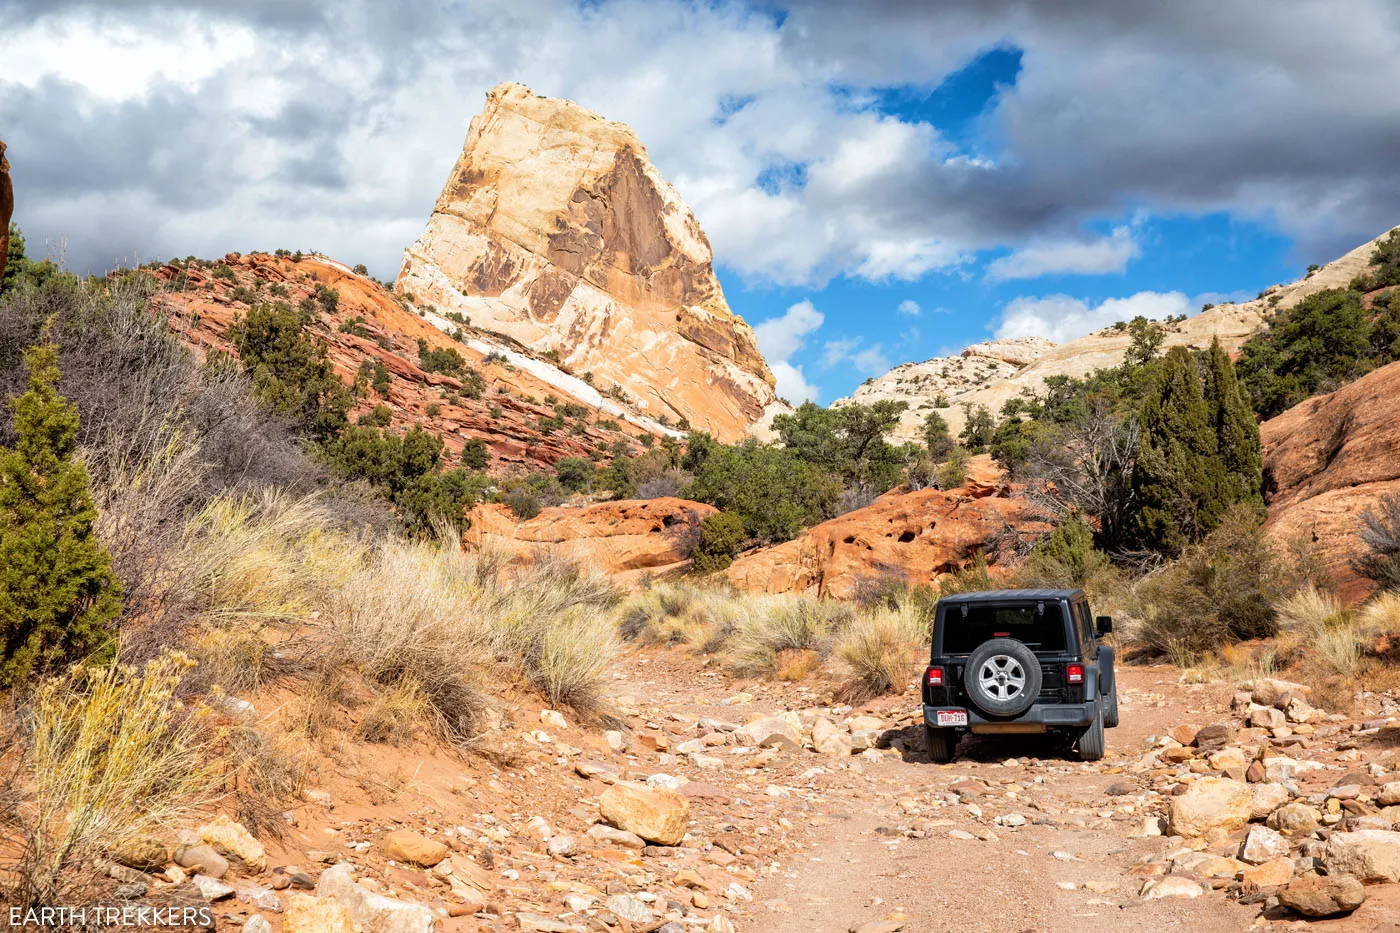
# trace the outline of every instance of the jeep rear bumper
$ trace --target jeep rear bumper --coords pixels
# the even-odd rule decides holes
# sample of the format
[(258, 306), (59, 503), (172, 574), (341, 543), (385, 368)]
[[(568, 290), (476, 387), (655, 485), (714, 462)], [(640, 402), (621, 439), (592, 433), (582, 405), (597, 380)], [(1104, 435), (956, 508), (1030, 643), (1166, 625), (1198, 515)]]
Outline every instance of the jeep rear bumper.
[(969, 729), (976, 726), (1017, 724), (1040, 725), (1050, 728), (1057, 727), (1080, 727), (1092, 724), (1098, 712), (1098, 702), (1096, 700), (1074, 704), (1037, 704), (1018, 716), (992, 719), (984, 717), (973, 707), (957, 707), (924, 705), (924, 720), (927, 725), (937, 727), (937, 715), (938, 711), (966, 711)]

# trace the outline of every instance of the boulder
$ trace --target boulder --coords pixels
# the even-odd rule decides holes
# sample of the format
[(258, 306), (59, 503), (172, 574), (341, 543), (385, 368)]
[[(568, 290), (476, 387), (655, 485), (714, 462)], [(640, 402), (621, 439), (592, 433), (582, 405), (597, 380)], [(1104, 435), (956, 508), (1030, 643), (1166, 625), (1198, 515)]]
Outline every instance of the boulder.
[(421, 904), (389, 897), (366, 889), (355, 881), (350, 866), (340, 862), (322, 872), (316, 887), (317, 896), (333, 898), (348, 911), (359, 933), (433, 933), (436, 927), (436, 919), (432, 910)]
[(796, 714), (788, 712), (777, 715), (758, 718), (741, 727), (738, 732), (745, 744), (763, 747), (777, 747), (792, 751), (801, 750), (803, 742), (803, 731), (800, 719)]
[(1328, 838), (1325, 857), (1325, 862), (1329, 875), (1352, 875), (1363, 883), (1400, 882), (1400, 832), (1385, 830), (1361, 830), (1354, 832), (1335, 832)]
[(1190, 876), (1169, 874), (1157, 879), (1151, 879), (1144, 884), (1140, 896), (1144, 899), (1179, 898), (1196, 898), (1208, 892), (1200, 882)]
[(1225, 776), (1237, 781), (1244, 780), (1249, 763), (1243, 750), (1233, 746), (1220, 749), (1210, 754), (1207, 759), (1208, 763), (1213, 770), (1221, 772)]
[(1309, 875), (1293, 881), (1278, 894), (1281, 905), (1309, 917), (1324, 917), (1352, 911), (1359, 907), (1366, 899), (1366, 894), (1360, 881), (1353, 877), (1345, 875), (1331, 875), (1325, 876)]
[(297, 894), (292, 897), (282, 920), (283, 933), (356, 933), (350, 912), (334, 898)]
[(1288, 789), (1279, 784), (1264, 782), (1251, 784), (1252, 798), (1250, 820), (1264, 820), (1275, 810), (1288, 802), (1290, 797)]
[(1294, 864), (1292, 858), (1280, 857), (1248, 868), (1241, 872), (1240, 880), (1246, 892), (1255, 891), (1264, 888), (1273, 888), (1286, 884), (1293, 878)]
[(200, 828), (199, 837), (218, 852), (237, 861), (249, 872), (260, 873), (267, 869), (267, 857), (263, 847), (246, 828), (224, 815), (220, 815), (210, 823)]
[(1287, 717), (1282, 711), (1272, 707), (1256, 706), (1250, 711), (1249, 720), (1249, 725), (1254, 728), (1259, 728), (1271, 730), (1282, 728), (1287, 725)]
[(521, 84), (504, 83), (488, 92), (484, 110), (472, 120), (462, 152), (420, 237), (405, 252), (396, 288), (444, 314), (464, 314), (475, 327), (501, 334), (540, 353), (552, 352), (575, 373), (591, 372), (598, 387), (618, 387), (645, 416), (680, 421), (729, 443), (742, 440), (765, 415), (788, 409), (776, 397), (774, 377), (759, 351), (753, 328), (730, 310), (713, 269), (711, 247), (689, 208), (654, 166), (634, 131), (567, 100), (537, 96)]
[(1199, 837), (1216, 828), (1231, 831), (1241, 828), (1248, 822), (1254, 799), (1248, 784), (1226, 778), (1204, 777), (1192, 783), (1186, 792), (1172, 798), (1170, 812), (1171, 832), (1186, 837)]
[(124, 840), (109, 849), (108, 854), (112, 859), (122, 865), (142, 871), (153, 872), (164, 869), (169, 860), (170, 853), (165, 845), (159, 840), (149, 836), (136, 836)]
[(678, 845), (684, 837), (689, 820), (689, 803), (686, 798), (670, 790), (632, 782), (619, 782), (608, 787), (601, 795), (599, 805), (602, 818), (619, 829), (632, 833), (649, 842), (665, 845)]
[(1320, 825), (1321, 813), (1307, 804), (1297, 802), (1284, 805), (1270, 814), (1267, 820), (1268, 827), (1289, 836), (1298, 836), (1311, 834)]
[(1400, 781), (1393, 781), (1383, 784), (1376, 793), (1376, 802), (1381, 806), (1386, 807), (1400, 805)]
[(1280, 833), (1265, 826), (1251, 826), (1241, 850), (1241, 860), (1256, 865), (1289, 856), (1291, 847), (1289, 841)]
[(812, 726), (812, 742), (814, 750), (819, 753), (836, 757), (842, 757), (850, 755), (852, 751), (852, 746), (850, 734), (846, 729), (836, 726), (824, 717), (818, 717)]
[(397, 830), (386, 835), (380, 842), (380, 849), (385, 857), (398, 862), (425, 867), (429, 867), (438, 863), (448, 856), (449, 850), (445, 844), (410, 830)]
[(176, 847), (173, 854), (175, 864), (191, 872), (201, 873), (216, 878), (222, 878), (229, 870), (229, 863), (210, 846), (202, 845), (185, 845)]
[(1251, 701), (1259, 706), (1285, 708), (1292, 697), (1305, 697), (1311, 694), (1311, 688), (1301, 684), (1275, 678), (1260, 678), (1253, 682), (1251, 692)]

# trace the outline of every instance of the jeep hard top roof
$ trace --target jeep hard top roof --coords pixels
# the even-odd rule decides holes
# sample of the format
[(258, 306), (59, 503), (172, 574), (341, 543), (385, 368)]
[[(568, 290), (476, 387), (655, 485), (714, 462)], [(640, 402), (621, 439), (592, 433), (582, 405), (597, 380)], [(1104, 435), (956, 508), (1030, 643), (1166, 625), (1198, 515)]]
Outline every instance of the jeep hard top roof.
[(942, 597), (939, 604), (950, 604), (1031, 601), (1074, 600), (1084, 597), (1083, 589), (1010, 589), (969, 592)]

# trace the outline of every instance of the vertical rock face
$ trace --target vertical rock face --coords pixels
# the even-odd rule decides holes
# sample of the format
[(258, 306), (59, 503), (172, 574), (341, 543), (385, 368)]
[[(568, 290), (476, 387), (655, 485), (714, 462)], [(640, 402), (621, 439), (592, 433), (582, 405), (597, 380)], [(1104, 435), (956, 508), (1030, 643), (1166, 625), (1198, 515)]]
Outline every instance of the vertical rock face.
[(752, 328), (730, 311), (712, 268), (710, 244), (687, 206), (648, 160), (644, 148), (628, 126), (608, 121), (572, 102), (539, 97), (523, 86), (507, 82), (490, 91), (484, 111), (472, 120), (464, 147), (422, 235), (406, 252), (397, 284), (418, 302), (467, 315), (473, 325), (506, 335), (538, 351), (557, 353), (562, 364), (606, 389), (618, 385), (645, 414), (688, 423), (726, 440), (739, 439), (777, 403), (773, 376), (758, 349)]
[(14, 203), (12, 182), (9, 173), (9, 164), (5, 157), (6, 144), (0, 139), (0, 277), (3, 277), (7, 260), (9, 245), (9, 224), (12, 216)]

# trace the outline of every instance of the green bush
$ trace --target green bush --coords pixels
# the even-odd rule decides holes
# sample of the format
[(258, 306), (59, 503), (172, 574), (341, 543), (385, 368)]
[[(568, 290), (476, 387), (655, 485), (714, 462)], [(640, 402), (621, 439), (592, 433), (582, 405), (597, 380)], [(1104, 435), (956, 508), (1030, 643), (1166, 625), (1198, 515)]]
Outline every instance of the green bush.
[(700, 538), (693, 552), (694, 568), (701, 573), (717, 572), (729, 566), (734, 556), (742, 550), (746, 535), (743, 520), (733, 512), (719, 512), (703, 518), (700, 525)]
[(23, 356), (29, 372), (27, 391), (9, 401), (14, 420), (15, 446), (0, 450), (0, 639), (0, 687), (12, 687), (34, 671), (52, 669), (64, 661), (108, 653), (113, 638), (108, 629), (122, 611), (120, 584), (112, 570), (111, 557), (92, 532), (98, 514), (89, 491), (87, 471), (77, 457), (78, 410), (56, 391), (59, 375), (56, 346), (48, 342), (31, 347)]
[(426, 372), (458, 376), (467, 372), (466, 359), (453, 347), (439, 348), (430, 346), (426, 339), (419, 337), (418, 346), (420, 367)]
[(460, 457), (461, 466), (473, 470), (484, 470), (490, 462), (490, 451), (486, 442), (479, 438), (470, 438), (464, 442)]
[(1264, 537), (1260, 512), (1242, 504), (1228, 510), (1215, 530), (1199, 543), (1188, 547), (1181, 558), (1144, 580), (1138, 589), (1141, 605), (1135, 614), (1139, 618), (1125, 634), (1130, 644), (1143, 652), (1180, 660), (1211, 653), (1229, 641), (1273, 636), (1277, 629), (1274, 605), (1283, 594), (1284, 578), (1277, 559)]
[[(803, 459), (792, 450), (765, 446), (752, 439), (734, 447), (702, 442), (693, 437), (686, 464), (696, 478), (686, 490), (686, 497), (711, 504), (723, 510), (736, 513), (742, 520), (749, 538), (762, 542), (784, 541), (793, 538), (805, 528), (833, 515), (841, 492), (840, 482), (833, 476)], [(702, 447), (706, 448), (703, 457), (696, 452)]]
[(252, 378), (254, 395), (274, 412), (290, 417), (298, 428), (317, 440), (333, 439), (348, 423), (347, 414), (353, 403), (353, 397), (335, 373), (324, 343), (306, 335), (302, 319), (291, 309), (281, 302), (257, 305), (235, 320), (230, 329), (230, 337), (246, 370)]
[(565, 457), (555, 463), (556, 474), (561, 485), (573, 492), (581, 492), (590, 487), (594, 477), (594, 466), (588, 459), (579, 457)]
[(1361, 515), (1362, 527), (1359, 532), (1359, 536), (1366, 547), (1366, 552), (1354, 559), (1354, 567), (1361, 574), (1374, 581), (1384, 590), (1400, 592), (1400, 494), (1391, 494), (1381, 498), (1374, 508), (1369, 508)]

